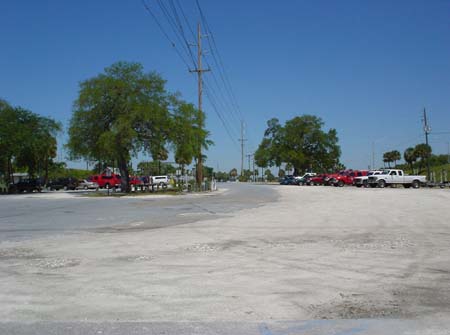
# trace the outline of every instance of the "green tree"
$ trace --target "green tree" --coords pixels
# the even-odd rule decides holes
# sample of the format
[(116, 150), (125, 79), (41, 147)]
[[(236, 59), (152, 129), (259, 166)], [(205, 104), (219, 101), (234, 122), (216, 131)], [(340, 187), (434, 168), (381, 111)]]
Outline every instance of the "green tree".
[(401, 154), (398, 150), (394, 150), (392, 151), (391, 152), (391, 158), (394, 164), (394, 168), (397, 164), (397, 160), (398, 162), (401, 158)]
[(41, 116), (19, 107), (13, 107), (1, 99), (0, 104), (0, 166), (10, 183), (12, 180), (13, 167), (15, 166), (28, 172), (31, 177), (45, 173), (45, 178), (47, 181), (49, 166), (55, 156), (56, 158), (57, 146), (56, 136), (61, 129), (61, 125), (53, 119)]
[(266, 169), (264, 173), (265, 176), (267, 181), (271, 182), (275, 180), (275, 176), (272, 173), (270, 169)]
[[(183, 175), (185, 166), (190, 165), (195, 157), (198, 161), (199, 154), (202, 149), (206, 150), (214, 143), (208, 139), (209, 133), (204, 127), (205, 116), (203, 112), (195, 108), (194, 105), (182, 102), (178, 102), (173, 117), (172, 137), (171, 137), (174, 149), (175, 162), (181, 166)], [(202, 160), (206, 157), (205, 155)]]
[(234, 179), (238, 176), (238, 172), (236, 168), (234, 168), (230, 170), (229, 175), (230, 177)]
[(415, 151), (414, 148), (410, 147), (405, 150), (403, 155), (405, 162), (409, 165), (411, 172), (412, 174), (413, 172), (413, 165), (416, 160), (417, 160), (417, 156)]
[(262, 168), (268, 167), (271, 161), (272, 155), (272, 144), (271, 140), (267, 138), (263, 138), (263, 139), (257, 150), (255, 152), (254, 156), (254, 160), (256, 165)]
[(389, 168), (391, 168), (391, 163), (393, 162), (392, 157), (392, 156), (391, 152), (385, 152), (383, 155), (383, 161), (386, 165), (387, 162)]
[(164, 87), (165, 81), (155, 73), (144, 73), (142, 65), (136, 63), (118, 62), (109, 67), (102, 73), (81, 83), (79, 96), (74, 105), (74, 109), (69, 128), (69, 140), (67, 147), (72, 158), (84, 158), (88, 160), (107, 161), (117, 161), (122, 177), (122, 189), (126, 192), (130, 192), (129, 177), (129, 162), (132, 156), (136, 156), (142, 150), (150, 152), (154, 160), (163, 160), (167, 158), (166, 144), (169, 139), (170, 131), (169, 99)]
[(430, 158), (432, 153), (432, 148), (428, 145), (423, 143), (415, 146), (414, 150), (417, 157), (418, 158), (420, 158), (419, 165), (419, 173), (422, 173), (422, 170), (426, 163), (427, 159), (429, 159)]
[(283, 155), (283, 161), (293, 164), (294, 170), (294, 175), (298, 175), (300, 171), (304, 171), (312, 169), (320, 171), (329, 170), (338, 164), (341, 151), (338, 142), (337, 132), (334, 128), (327, 131), (322, 130), (324, 123), (320, 118), (312, 115), (299, 116), (287, 121), (282, 132), (282, 139), (281, 148)]
[(286, 174), (285, 170), (283, 169), (279, 169), (278, 173), (278, 177), (280, 178), (284, 178)]

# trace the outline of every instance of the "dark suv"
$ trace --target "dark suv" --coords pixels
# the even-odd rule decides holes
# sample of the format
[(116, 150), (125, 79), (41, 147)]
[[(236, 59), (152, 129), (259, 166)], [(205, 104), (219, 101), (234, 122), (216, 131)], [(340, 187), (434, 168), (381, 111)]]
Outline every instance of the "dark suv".
[(42, 182), (38, 179), (24, 179), (15, 184), (11, 184), (9, 188), (9, 193), (14, 193), (31, 192), (36, 191), (41, 192), (43, 187), (43, 186)]
[(66, 178), (59, 178), (55, 180), (51, 181), (47, 184), (48, 189), (53, 190), (58, 190), (62, 189), (67, 190), (74, 190), (77, 188), (79, 181), (75, 178), (70, 177)]

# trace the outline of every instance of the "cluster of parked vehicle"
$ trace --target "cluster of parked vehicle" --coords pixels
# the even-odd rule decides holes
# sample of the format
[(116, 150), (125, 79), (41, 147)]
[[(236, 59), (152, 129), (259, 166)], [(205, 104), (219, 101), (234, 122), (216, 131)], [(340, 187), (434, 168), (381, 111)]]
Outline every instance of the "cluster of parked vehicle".
[[(119, 174), (111, 173), (102, 173), (104, 174), (93, 175), (86, 179), (79, 180), (73, 177), (59, 178), (44, 183), (43, 178), (30, 178), (22, 179), (16, 183), (9, 185), (8, 189), (8, 193), (40, 192), (46, 189), (50, 191), (57, 190), (87, 190), (110, 189), (120, 188), (121, 184), (121, 177)], [(146, 176), (140, 177), (134, 176), (130, 176), (130, 185), (135, 189), (141, 189), (155, 187), (166, 189), (169, 184), (169, 176)]]
[(384, 169), (371, 171), (365, 170), (345, 170), (330, 174), (318, 174), (310, 172), (305, 174), (302, 176), (287, 176), (280, 180), (280, 185), (330, 185), (338, 187), (342, 187), (346, 185), (353, 185), (357, 187), (378, 187), (382, 188), (393, 185), (402, 185), (406, 188), (417, 188), (427, 183), (426, 176), (414, 175), (406, 175), (403, 170), (395, 169)]

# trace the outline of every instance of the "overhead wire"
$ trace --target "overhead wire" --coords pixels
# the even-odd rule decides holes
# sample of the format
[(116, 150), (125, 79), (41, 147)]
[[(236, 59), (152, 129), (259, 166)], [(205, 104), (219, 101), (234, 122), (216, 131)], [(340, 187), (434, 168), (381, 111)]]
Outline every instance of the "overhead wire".
[(224, 84), (225, 89), (227, 92), (236, 112), (241, 120), (245, 119), (244, 118), (238, 103), (233, 89), (221, 56), (213, 33), (211, 29), (204, 13), (201, 7), (199, 0), (196, 0), (196, 4), (199, 12), (201, 20), (206, 30), (206, 35), (208, 43), (210, 47), (214, 62), (219, 70), (219, 74)]
[[(198, 66), (191, 48), (182, 20), (183, 19), (194, 41), (196, 37), (188, 18), (179, 0), (168, 0), (167, 7), (162, 0), (155, 0), (167, 24), (170, 28), (175, 38), (178, 42), (178, 46), (166, 30), (155, 13), (150, 7), (145, 0), (141, 0), (144, 7), (147, 11), (152, 16), (159, 28), (190, 72), (196, 72), (191, 70), (188, 59), (192, 62), (194, 69), (198, 70)], [(216, 52), (215, 50), (210, 53), (214, 54), (215, 63), (230, 101), (226, 99), (218, 79), (212, 71), (213, 80), (216, 85), (217, 90), (210, 85), (208, 80), (203, 81), (205, 88), (205, 95), (212, 108), (217, 115), (231, 141), (237, 146), (236, 137), (231, 134), (236, 131), (233, 125), (237, 119), (233, 111), (236, 107), (222, 72), (220, 64), (217, 60)], [(207, 25), (206, 19), (202, 11), (201, 14), (201, 21), (207, 31), (208, 44), (211, 50), (213, 46), (208, 37), (212, 34)], [(228, 113), (222, 112), (220, 106), (224, 107), (233, 113)], [(211, 68), (207, 58), (203, 56), (206, 64)]]

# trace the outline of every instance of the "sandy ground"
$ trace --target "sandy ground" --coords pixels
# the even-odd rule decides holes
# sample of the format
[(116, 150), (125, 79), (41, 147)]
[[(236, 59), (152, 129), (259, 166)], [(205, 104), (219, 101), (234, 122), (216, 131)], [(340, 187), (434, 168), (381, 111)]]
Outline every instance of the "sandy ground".
[(254, 186), (261, 188), (261, 192), (280, 192), (279, 200), (251, 210), (244, 210), (228, 217), (159, 229), (98, 234), (88, 233), (53, 237), (22, 242), (4, 242), (0, 244), (0, 321), (40, 321), (44, 320), (101, 321), (259, 321), (282, 320), (387, 318), (446, 319), (450, 316), (450, 190), (362, 189), (351, 188)]

